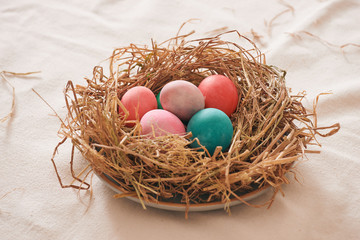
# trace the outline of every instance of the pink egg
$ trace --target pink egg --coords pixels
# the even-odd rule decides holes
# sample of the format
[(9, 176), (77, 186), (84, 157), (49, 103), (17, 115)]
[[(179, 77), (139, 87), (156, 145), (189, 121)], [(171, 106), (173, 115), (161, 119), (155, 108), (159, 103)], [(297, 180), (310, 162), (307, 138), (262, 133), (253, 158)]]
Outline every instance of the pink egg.
[(197, 112), (205, 107), (204, 97), (199, 89), (195, 85), (190, 82), (182, 80), (176, 80), (166, 84), (162, 89), (160, 95), (160, 101), (163, 108), (173, 113), (182, 120), (186, 122), (189, 121), (192, 116)]
[(235, 111), (238, 103), (238, 98), (239, 98), (236, 86), (230, 79), (222, 75), (212, 75), (207, 77), (200, 83), (199, 88), (205, 98), (205, 108), (215, 108), (220, 110), (224, 112), (229, 116)]
[(142, 135), (149, 135), (152, 137), (162, 136), (170, 134), (177, 134), (181, 135), (185, 134), (185, 129), (184, 125), (179, 118), (172, 113), (168, 111), (161, 109), (156, 109), (148, 112), (143, 116), (140, 122), (142, 129)]
[[(122, 103), (129, 113), (127, 120), (140, 120), (143, 116), (143, 115), (149, 111), (157, 108), (157, 102), (156, 98), (154, 94), (149, 88), (142, 86), (137, 86), (128, 90), (123, 96), (121, 100)], [(119, 114), (123, 116), (125, 115), (125, 114), (120, 106), (119, 109)], [(135, 124), (126, 124), (129, 126), (133, 126)]]

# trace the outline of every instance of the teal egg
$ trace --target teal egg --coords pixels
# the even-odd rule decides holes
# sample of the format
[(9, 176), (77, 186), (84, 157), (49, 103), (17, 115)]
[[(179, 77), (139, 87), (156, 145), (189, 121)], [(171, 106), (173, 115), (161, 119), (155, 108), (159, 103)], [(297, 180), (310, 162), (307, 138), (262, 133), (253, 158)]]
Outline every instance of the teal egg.
[[(225, 113), (220, 110), (213, 108), (207, 108), (197, 112), (190, 120), (187, 126), (187, 131), (192, 133), (192, 139), (198, 138), (201, 144), (201, 145), (205, 146), (211, 155), (213, 154), (217, 146), (221, 146), (223, 151), (227, 149), (230, 145), (232, 140), (233, 134), (233, 127), (230, 119)], [(190, 146), (194, 148), (200, 147), (195, 140)]]
[(156, 97), (157, 101), (157, 108), (159, 109), (163, 109), (163, 108), (160, 101), (160, 92), (159, 92)]

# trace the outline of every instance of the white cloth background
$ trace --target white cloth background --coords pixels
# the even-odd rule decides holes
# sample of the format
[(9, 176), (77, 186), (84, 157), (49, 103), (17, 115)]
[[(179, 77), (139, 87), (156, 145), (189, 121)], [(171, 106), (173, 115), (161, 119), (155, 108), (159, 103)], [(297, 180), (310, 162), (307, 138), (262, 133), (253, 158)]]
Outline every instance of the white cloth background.
[[(13, 118), (0, 124), (0, 239), (230, 239), (359, 239), (360, 227), (360, 47), (348, 46), (342, 49), (319, 41), (300, 31), (307, 31), (335, 45), (350, 43), (360, 44), (360, 2), (356, 0), (263, 1), (259, 0), (187, 1), (104, 0), (88, 1), (35, 1), (14, 0), (0, 2), (0, 70), (19, 72), (40, 71), (42, 72), (25, 78), (6, 76), (16, 91), (16, 106)], [(113, 48), (134, 44), (151, 44), (150, 38), (161, 42), (175, 35), (180, 25), (190, 18), (197, 18), (201, 20), (185, 26), (184, 31), (196, 30), (195, 38), (207, 36), (207, 32), (218, 28), (227, 27), (251, 37), (251, 29), (263, 36), (260, 47), (266, 55), (268, 64), (275, 65), (287, 71), (287, 84), (295, 93), (306, 89), (308, 95), (305, 104), (311, 108), (314, 97), (321, 92), (332, 91), (332, 95), (322, 97), (318, 109), (320, 127), (338, 122), (342, 129), (332, 137), (318, 139), (322, 143), (321, 154), (309, 154), (308, 158), (297, 165), (301, 184), (294, 181), (284, 187), (285, 197), (278, 195), (272, 207), (258, 209), (240, 205), (232, 208), (232, 215), (228, 216), (223, 210), (190, 214), (189, 220), (184, 220), (184, 214), (149, 208), (145, 211), (137, 204), (125, 199), (112, 199), (113, 192), (94, 176), (93, 181), (93, 201), (89, 209), (80, 201), (76, 190), (61, 189), (50, 160), (54, 148), (59, 140), (56, 133), (61, 123), (31, 89), (35, 89), (63, 118), (66, 112), (63, 89), (68, 80), (85, 85), (84, 77), (91, 77), (93, 67), (111, 55)], [(0, 78), (0, 117), (5, 116), (11, 109), (11, 87)], [(70, 144), (62, 146), (56, 159), (65, 183), (69, 183), (68, 163), (70, 158)], [(293, 13), (289, 10), (273, 20), (271, 36), (264, 22), (270, 23), (276, 15), (289, 8), (286, 4), (293, 6)], [(261, 203), (266, 198), (260, 197), (252, 203)], [(86, 202), (87, 194), (82, 193), (81, 199)], [(291, 33), (298, 33), (297, 38), (291, 37)], [(82, 159), (78, 153), (76, 159)]]

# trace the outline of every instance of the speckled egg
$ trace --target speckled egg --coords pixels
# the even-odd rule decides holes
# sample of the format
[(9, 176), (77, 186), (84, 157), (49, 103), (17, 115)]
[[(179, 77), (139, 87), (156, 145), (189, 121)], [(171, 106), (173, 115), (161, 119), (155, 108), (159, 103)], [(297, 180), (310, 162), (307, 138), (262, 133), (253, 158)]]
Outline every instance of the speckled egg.
[(199, 88), (192, 83), (187, 81), (181, 80), (176, 80), (166, 84), (162, 89), (160, 95), (160, 101), (163, 108), (173, 113), (177, 116), (183, 121), (185, 122), (189, 121), (192, 116), (197, 112), (205, 107), (205, 102), (204, 97)]

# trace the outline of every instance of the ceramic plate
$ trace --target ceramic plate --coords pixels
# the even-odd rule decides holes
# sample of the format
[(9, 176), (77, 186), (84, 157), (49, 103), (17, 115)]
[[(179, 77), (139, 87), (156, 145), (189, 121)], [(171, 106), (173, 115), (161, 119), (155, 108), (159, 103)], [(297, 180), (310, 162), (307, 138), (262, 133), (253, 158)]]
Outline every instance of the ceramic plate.
[[(144, 201), (144, 204), (148, 207), (152, 207), (160, 209), (168, 210), (173, 211), (186, 211), (186, 204), (173, 202), (165, 202), (159, 201), (155, 202), (148, 202)], [(191, 204), (189, 208), (189, 212), (202, 211), (207, 211), (220, 209), (224, 209), (225, 204), (220, 202), (211, 202), (209, 203)], [(269, 186), (266, 186), (245, 194), (241, 196), (244, 201), (249, 201), (262, 195), (271, 189)], [(117, 193), (121, 194), (122, 192), (114, 181), (110, 178), (103, 174), (96, 174), (107, 186)], [(232, 199), (229, 205), (233, 206), (243, 203), (236, 199)], [(135, 202), (140, 203), (140, 200), (136, 197), (126, 197)]]

